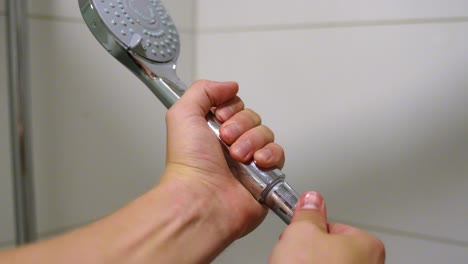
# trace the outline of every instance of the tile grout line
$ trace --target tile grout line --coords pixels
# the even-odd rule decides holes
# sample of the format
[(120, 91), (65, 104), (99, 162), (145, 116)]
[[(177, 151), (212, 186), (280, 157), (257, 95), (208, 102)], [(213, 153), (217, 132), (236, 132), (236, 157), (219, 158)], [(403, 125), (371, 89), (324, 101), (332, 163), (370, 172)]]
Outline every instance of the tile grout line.
[(31, 19), (41, 20), (52, 21), (62, 22), (71, 23), (75, 23), (84, 24), (84, 20), (78, 17), (64, 16), (54, 15), (50, 15), (35, 13), (28, 13), (28, 17)]
[[(223, 34), (236, 33), (261, 32), (287, 30), (320, 29), (335, 28), (377, 27), (382, 26), (412, 25), (439, 24), (468, 23), (468, 16), (461, 16), (459, 17), (446, 17), (397, 19), (381, 20), (355, 21), (333, 21), (327, 22), (287, 24), (265, 25), (223, 27), (215, 28), (217, 27), (201, 29), (198, 26), (192, 29), (180, 27), (178, 28), (181, 33), (198, 35), (207, 34), (214, 34), (225, 33)], [(41, 20), (83, 24), (84, 23), (82, 19), (77, 17), (50, 15), (37, 13), (28, 13), (29, 18), (34, 19)], [(0, 16), (6, 16), (6, 12), (0, 9)]]
[(468, 241), (466, 241), (444, 237), (437, 236), (433, 235), (410, 231), (396, 229), (387, 227), (361, 223), (346, 220), (342, 219), (333, 219), (333, 221), (344, 223), (369, 231), (392, 235), (431, 242), (453, 246), (461, 247), (464, 248), (468, 248)]
[(241, 26), (226, 27), (197, 29), (197, 34), (214, 34), (225, 33), (223, 34), (236, 33), (261, 32), (273, 31), (288, 30), (318, 29), (337, 28), (373, 27), (386, 26), (409, 25), (440, 24), (467, 23), (468, 21), (468, 16), (464, 16), (462, 17), (442, 17), (413, 19), (409, 18), (408, 19), (382, 20), (354, 21), (333, 21), (327, 22), (287, 24), (267, 25)]
[[(28, 16), (31, 19), (47, 21), (52, 21), (68, 23), (79, 24), (85, 24), (82, 18), (81, 17), (61, 16), (55, 15), (51, 15), (36, 13), (29, 13)], [(195, 31), (187, 28), (178, 28), (178, 31), (185, 34), (194, 34)]]

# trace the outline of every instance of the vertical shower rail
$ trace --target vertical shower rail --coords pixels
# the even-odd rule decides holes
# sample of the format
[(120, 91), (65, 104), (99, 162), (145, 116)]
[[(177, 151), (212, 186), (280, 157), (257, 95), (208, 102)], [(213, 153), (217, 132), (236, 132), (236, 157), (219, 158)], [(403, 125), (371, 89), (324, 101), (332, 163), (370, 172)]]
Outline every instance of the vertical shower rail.
[(27, 0), (6, 0), (7, 24), (8, 59), (9, 79), (9, 90), (10, 128), (12, 152), (12, 170), (14, 190), (15, 223), (16, 245), (24, 244), (36, 240), (36, 225), (32, 158), (30, 92), (28, 27), (27, 6)]

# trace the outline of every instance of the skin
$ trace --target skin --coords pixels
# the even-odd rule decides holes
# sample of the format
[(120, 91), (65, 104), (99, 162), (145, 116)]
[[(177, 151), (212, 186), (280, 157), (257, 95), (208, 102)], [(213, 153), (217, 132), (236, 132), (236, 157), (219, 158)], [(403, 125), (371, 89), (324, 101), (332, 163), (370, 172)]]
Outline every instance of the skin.
[(381, 264), (385, 262), (385, 249), (383, 243), (375, 237), (363, 231), (348, 225), (337, 223), (327, 223), (326, 206), (322, 196), (316, 192), (311, 191), (302, 194), (299, 200), (290, 224), (281, 235), (279, 241), (276, 245), (270, 258), (270, 263), (325, 263), (329, 264), (340, 263), (354, 264), (371, 263)]
[[(283, 149), (274, 142), (274, 135), (270, 129), (262, 124), (260, 116), (253, 111), (245, 108), (241, 99), (237, 97), (238, 85), (234, 82), (222, 82), (200, 81), (193, 84), (184, 95), (166, 114), (167, 138), (166, 168), (159, 183), (137, 199), (112, 214), (76, 230), (52, 239), (10, 250), (0, 253), (0, 263), (209, 263), (235, 240), (249, 233), (261, 223), (267, 214), (267, 209), (260, 205), (244, 187), (234, 178), (227, 165), (219, 142), (207, 125), (205, 116), (212, 109), (217, 118), (223, 122), (220, 129), (220, 136), (226, 144), (230, 145), (230, 156), (241, 163), (253, 160), (261, 167), (282, 167), (285, 161)], [(339, 225), (328, 225), (329, 230), (323, 229), (321, 233), (314, 225), (326, 223), (326, 218), (322, 217), (323, 223), (307, 216), (311, 213), (318, 218), (321, 214), (309, 208), (296, 212), (292, 222), (273, 251), (271, 263), (296, 263), (287, 258), (294, 254), (305, 263), (315, 263), (307, 260), (322, 260), (316, 263), (333, 263), (319, 258), (329, 256), (328, 251), (344, 252), (354, 261), (353, 248), (347, 248), (348, 243), (358, 243), (355, 248), (361, 262), (339, 262), (344, 263), (381, 263), (364, 257), (376, 248), (374, 244), (354, 241), (378, 240), (360, 231), (343, 242), (329, 242), (327, 236), (336, 231), (340, 233), (344, 229)], [(313, 244), (303, 243), (305, 233), (311, 239), (304, 239)], [(368, 245), (363, 249), (359, 246), (363, 244)]]

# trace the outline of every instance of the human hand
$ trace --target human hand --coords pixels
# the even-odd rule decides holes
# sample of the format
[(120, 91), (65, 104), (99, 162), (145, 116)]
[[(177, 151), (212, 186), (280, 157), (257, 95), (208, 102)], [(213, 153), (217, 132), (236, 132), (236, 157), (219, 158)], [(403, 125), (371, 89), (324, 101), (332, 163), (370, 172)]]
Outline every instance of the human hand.
[(331, 223), (327, 224), (326, 207), (321, 195), (315, 192), (307, 192), (300, 197), (290, 224), (281, 235), (279, 241), (275, 247), (270, 258), (270, 263), (315, 263), (366, 264), (380, 264), (385, 262), (385, 251), (383, 243), (375, 237), (365, 232), (350, 226), (338, 223)]
[(232, 174), (223, 155), (223, 151), (218, 139), (207, 125), (206, 116), (209, 111), (214, 108), (216, 117), (223, 122), (220, 128), (220, 136), (226, 144), (230, 145), (230, 154), (233, 159), (242, 162), (247, 162), (253, 159), (259, 167), (282, 167), (284, 163), (284, 151), (279, 145), (274, 143), (274, 135), (272, 131), (261, 123), (261, 117), (253, 111), (245, 108), (241, 99), (236, 96), (238, 89), (237, 83), (229, 82), (222, 83), (209, 81), (200, 81), (193, 84), (176, 104), (168, 110), (166, 117), (167, 125), (167, 159), (166, 170), (162, 179), (163, 184), (169, 182), (183, 186), (178, 188), (193, 193), (205, 203), (205, 209), (212, 212), (210, 221), (218, 221), (223, 231), (219, 234), (227, 236), (229, 240), (234, 240), (248, 233), (261, 223), (267, 214), (267, 209), (260, 205)]
[(62, 236), (34, 245), (0, 254), (0, 263), (28, 263), (32, 260), (36, 263), (209, 263), (224, 249), (236, 239), (252, 230), (262, 221), (267, 212), (239, 182), (230, 172), (219, 141), (208, 126), (205, 116), (213, 108), (218, 119), (224, 122), (220, 128), (220, 135), (224, 142), (231, 146), (230, 154), (236, 161), (245, 162), (255, 160), (259, 167), (282, 167), (284, 160), (283, 148), (273, 142), (274, 138), (272, 131), (261, 124), (261, 119), (255, 112), (245, 109), (242, 101), (236, 96), (238, 89), (237, 83), (222, 83), (202, 81), (194, 84), (167, 113), (167, 166), (159, 184), (127, 205), (100, 220)]

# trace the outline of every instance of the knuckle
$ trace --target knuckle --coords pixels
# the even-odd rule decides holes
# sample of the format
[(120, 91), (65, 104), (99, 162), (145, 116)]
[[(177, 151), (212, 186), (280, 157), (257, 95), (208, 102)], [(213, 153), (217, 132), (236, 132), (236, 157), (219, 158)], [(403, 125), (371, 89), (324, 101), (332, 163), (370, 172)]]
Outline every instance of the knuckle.
[(368, 235), (366, 240), (365, 247), (367, 252), (371, 252), (372, 256), (374, 256), (376, 260), (378, 260), (377, 264), (378, 263), (382, 263), (385, 259), (386, 252), (384, 243), (378, 238), (377, 237), (370, 234), (366, 234)]
[(262, 125), (259, 127), (263, 135), (264, 135), (268, 142), (274, 142), (275, 137), (273, 132), (269, 127)]
[(284, 148), (280, 145), (276, 143), (274, 143), (275, 146), (278, 151), (279, 155), (284, 156), (285, 156), (285, 152)]
[(385, 247), (383, 242), (377, 237), (369, 234), (369, 238), (368, 239), (369, 245), (377, 251), (385, 251)]
[(282, 146), (276, 143), (272, 143), (270, 144), (269, 145), (269, 146), (278, 158), (284, 157), (285, 156), (285, 152)]
[(244, 101), (238, 96), (236, 96), (236, 99), (235, 99), (238, 104), (239, 104), (239, 108), (244, 109), (245, 105)]
[(251, 109), (250, 108), (246, 108), (245, 110), (244, 108), (244, 112), (249, 116), (249, 118), (253, 120), (255, 124), (261, 124), (262, 122), (261, 116), (257, 113)]
[(241, 111), (244, 110), (245, 106), (244, 102), (243, 101), (240, 97), (237, 96), (233, 99), (232, 104), (237, 111)]

